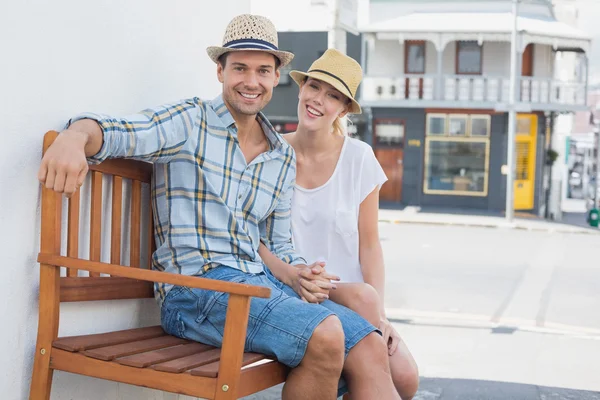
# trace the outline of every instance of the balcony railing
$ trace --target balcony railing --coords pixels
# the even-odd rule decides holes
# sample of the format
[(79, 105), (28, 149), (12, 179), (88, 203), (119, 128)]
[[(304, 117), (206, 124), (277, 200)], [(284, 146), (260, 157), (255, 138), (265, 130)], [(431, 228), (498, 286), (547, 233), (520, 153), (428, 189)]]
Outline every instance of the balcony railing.
[[(494, 105), (500, 103), (508, 103), (510, 83), (509, 77), (486, 76), (444, 75), (440, 86), (437, 75), (416, 75), (412, 74), (395, 77), (365, 77), (363, 84), (362, 100), (366, 102), (391, 101), (398, 101), (417, 106), (421, 103), (428, 101), (486, 103)], [(555, 105), (578, 106), (586, 106), (586, 83), (560, 81), (551, 79), (526, 77), (519, 78), (520, 86), (517, 96), (521, 103), (549, 106)]]

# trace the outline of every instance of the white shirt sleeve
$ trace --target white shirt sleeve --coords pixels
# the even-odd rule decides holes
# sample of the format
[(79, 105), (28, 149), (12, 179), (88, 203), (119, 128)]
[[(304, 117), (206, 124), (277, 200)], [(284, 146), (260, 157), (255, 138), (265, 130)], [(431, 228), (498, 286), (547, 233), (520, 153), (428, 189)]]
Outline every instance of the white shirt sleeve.
[(374, 153), (372, 148), (369, 145), (365, 150), (362, 163), (362, 166), (360, 170), (359, 193), (359, 204), (363, 202), (366, 197), (377, 187), (380, 188), (388, 179)]

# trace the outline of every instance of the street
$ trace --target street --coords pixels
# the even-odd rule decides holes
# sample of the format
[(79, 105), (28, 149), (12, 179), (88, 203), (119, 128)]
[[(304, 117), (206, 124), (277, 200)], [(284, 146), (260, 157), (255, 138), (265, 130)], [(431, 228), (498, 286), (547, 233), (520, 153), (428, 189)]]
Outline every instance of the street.
[[(386, 306), (388, 314), (413, 353), (420, 367), (421, 388), (415, 399), (423, 400), (586, 399), (600, 399), (600, 301), (600, 266), (598, 262), (600, 235), (560, 233), (503, 228), (491, 228), (382, 223), (380, 230), (386, 265)], [(279, 399), (276, 389), (251, 399)]]
[[(423, 380), (417, 399), (578, 399), (583, 398), (600, 399), (600, 394), (582, 392), (600, 390), (600, 292), (600, 270), (597, 251), (600, 239), (597, 235), (567, 234), (505, 229), (440, 226), (380, 224), (381, 236), (386, 263), (387, 281), (386, 306), (418, 362)], [(496, 382), (485, 384), (464, 380), (479, 380)]]

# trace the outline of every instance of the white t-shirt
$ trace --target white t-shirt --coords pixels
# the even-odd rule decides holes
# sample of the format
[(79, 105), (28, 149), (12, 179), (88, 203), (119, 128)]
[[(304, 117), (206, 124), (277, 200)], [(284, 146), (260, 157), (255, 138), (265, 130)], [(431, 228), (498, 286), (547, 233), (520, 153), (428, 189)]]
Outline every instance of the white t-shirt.
[(364, 282), (359, 259), (359, 246), (358, 219), (360, 204), (376, 187), (380, 187), (387, 179), (385, 174), (369, 145), (359, 140), (346, 137), (335, 169), (329, 180), (322, 186), (312, 189), (306, 189), (296, 185), (292, 201), (291, 213), (293, 242), (297, 251), (310, 264), (320, 260), (326, 262), (326, 270), (340, 277), (342, 282)]

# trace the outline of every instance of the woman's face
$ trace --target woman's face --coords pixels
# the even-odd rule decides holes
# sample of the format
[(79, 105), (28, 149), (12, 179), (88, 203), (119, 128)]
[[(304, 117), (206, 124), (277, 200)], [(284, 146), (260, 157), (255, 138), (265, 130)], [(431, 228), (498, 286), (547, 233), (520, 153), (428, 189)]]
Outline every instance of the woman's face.
[(322, 81), (312, 78), (308, 78), (300, 87), (298, 110), (298, 115), (299, 123), (308, 129), (313, 130), (325, 129), (330, 130), (334, 122), (337, 117), (342, 117), (347, 114), (349, 99), (331, 85)]

